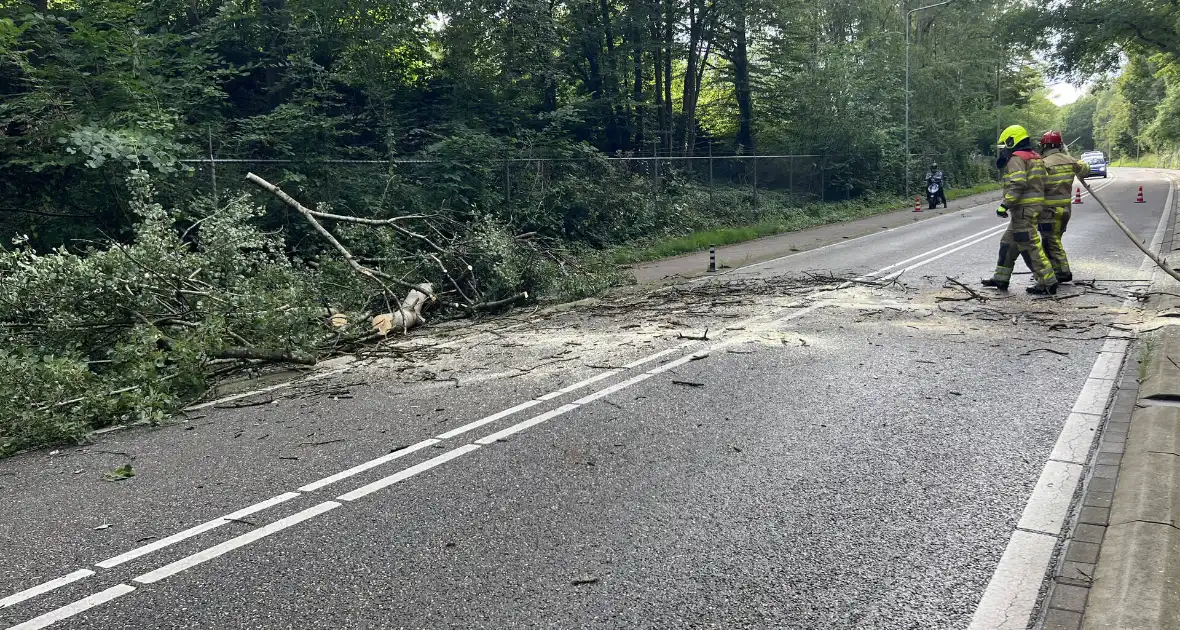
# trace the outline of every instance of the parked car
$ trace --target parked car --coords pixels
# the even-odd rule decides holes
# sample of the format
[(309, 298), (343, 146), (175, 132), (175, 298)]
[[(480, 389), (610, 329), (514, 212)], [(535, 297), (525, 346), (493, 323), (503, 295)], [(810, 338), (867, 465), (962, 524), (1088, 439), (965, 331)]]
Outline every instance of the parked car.
[(1108, 175), (1107, 170), (1108, 162), (1103, 152), (1093, 151), (1083, 153), (1079, 159), (1089, 165), (1090, 169), (1090, 174), (1086, 177), (1101, 177), (1105, 179)]

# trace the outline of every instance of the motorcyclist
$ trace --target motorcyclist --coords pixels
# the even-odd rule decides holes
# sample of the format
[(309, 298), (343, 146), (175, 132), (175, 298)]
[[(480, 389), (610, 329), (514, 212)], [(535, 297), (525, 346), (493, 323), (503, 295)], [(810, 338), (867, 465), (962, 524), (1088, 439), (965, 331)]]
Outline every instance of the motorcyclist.
[(939, 168), (937, 163), (931, 163), (930, 170), (926, 175), (927, 192), (932, 184), (938, 184), (938, 189), (934, 196), (934, 207), (937, 206), (938, 201), (941, 201), (944, 208), (948, 207), (945, 192), (946, 187), (944, 174)]

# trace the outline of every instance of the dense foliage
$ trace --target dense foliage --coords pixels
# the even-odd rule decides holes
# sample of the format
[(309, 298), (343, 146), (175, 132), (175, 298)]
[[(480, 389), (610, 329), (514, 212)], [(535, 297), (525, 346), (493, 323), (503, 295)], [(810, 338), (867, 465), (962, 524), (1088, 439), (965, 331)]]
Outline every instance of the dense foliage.
[[(256, 172), (320, 213), (326, 229), (381, 278), (433, 282), (446, 302), (485, 303), (519, 292), (564, 297), (593, 293), (615, 280), (605, 250), (704, 229), (757, 222), (788, 226), (839, 218), (815, 202), (841, 199), (850, 214), (866, 212), (856, 201), (912, 191), (930, 160), (940, 161), (955, 187), (989, 178), (988, 159), (998, 126), (1018, 122), (1042, 130), (1056, 119), (1028, 44), (1004, 35), (1004, 1), (963, 0), (912, 15), (896, 0), (482, 0), (365, 0), (0, 0), (0, 320), (5, 340), (0, 356), (0, 452), (84, 434), (92, 427), (122, 421), (158, 421), (179, 404), (201, 395), (238, 349), (311, 359), (338, 351), (363, 334), (366, 315), (387, 310), (398, 295), (351, 271), (332, 244), (295, 210), (244, 182), (246, 171)], [(904, 184), (906, 26), (912, 39), (912, 182)], [(323, 321), (329, 313), (344, 313), (360, 330), (335, 330)], [(199, 162), (210, 155), (243, 162)]]
[(1078, 79), (1098, 78), (1091, 92), (1063, 112), (1063, 125), (1070, 138), (1080, 138), (1082, 147), (1100, 149), (1113, 156), (1135, 159), (1148, 153), (1157, 153), (1172, 167), (1180, 163), (1180, 5), (1170, 0), (1123, 0), (1112, 2), (1093, 0), (1075, 0), (1067, 3), (1033, 6), (1010, 16), (1010, 23), (1017, 32), (1055, 42), (1052, 48), (1055, 72)]

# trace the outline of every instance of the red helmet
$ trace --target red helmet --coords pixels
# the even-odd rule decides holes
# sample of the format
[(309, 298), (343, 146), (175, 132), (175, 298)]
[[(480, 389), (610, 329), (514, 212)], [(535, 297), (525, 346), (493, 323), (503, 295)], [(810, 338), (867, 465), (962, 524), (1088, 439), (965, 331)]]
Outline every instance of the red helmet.
[(1064, 145), (1060, 131), (1051, 130), (1044, 134), (1041, 139), (1041, 145), (1047, 147), (1053, 146), (1054, 147)]

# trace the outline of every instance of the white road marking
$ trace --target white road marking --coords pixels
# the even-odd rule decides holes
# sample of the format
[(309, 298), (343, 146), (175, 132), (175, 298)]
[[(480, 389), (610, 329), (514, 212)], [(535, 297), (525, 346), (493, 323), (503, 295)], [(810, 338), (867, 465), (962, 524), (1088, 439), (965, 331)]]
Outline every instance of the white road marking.
[[(624, 369), (632, 369), (653, 361), (664, 357), (683, 349), (699, 343), (698, 341), (689, 341), (630, 363), (623, 366)], [(754, 320), (758, 317), (753, 317), (736, 324), (740, 325)]]
[(626, 381), (621, 382), (572, 402), (573, 405), (582, 406), (599, 399), (605, 397), (648, 379), (655, 375), (645, 372), (634, 377)]
[(342, 480), (431, 446), (440, 442), (440, 439), (427, 439), (414, 444), (332, 475), (300, 487), (298, 492), (313, 492)]
[(478, 449), (479, 445), (469, 444), (452, 450), (376, 481), (338, 497), (337, 500), (350, 502), (363, 497), (392, 485)]
[(537, 400), (542, 401), (547, 401), (569, 393), (624, 372), (622, 369), (614, 369), (584, 380), (566, 387), (538, 397)]
[[(1062, 509), (1060, 502), (1063, 495), (1072, 496), (1081, 480), (1081, 465), (1075, 462), (1057, 461), (1056, 457), (1077, 459), (1083, 446), (1076, 443), (1074, 436), (1084, 430), (1085, 416), (1103, 416), (1116, 380), (1099, 377), (1110, 374), (1111, 363), (1121, 365), (1130, 346), (1129, 341), (1111, 339), (1105, 343), (1062, 431), (1052, 457), (1046, 464), (1022, 515), (1020, 527), (1039, 528), (1060, 533), (1061, 525), (1054, 526)], [(1026, 629), (1053, 551), (1058, 540), (1058, 536), (1017, 529), (1013, 534), (975, 612), (970, 630)], [(1158, 253), (1172, 213), (1174, 187), (1170, 185), (1161, 217), (1149, 248)], [(1145, 255), (1138, 271), (1143, 275), (1154, 269), (1154, 262)], [(1124, 309), (1132, 309), (1137, 302), (1133, 296), (1124, 300)], [(1053, 480), (1059, 485), (1053, 492), (1039, 490)], [(1092, 431), (1090, 443), (1084, 446), (1087, 458), (1097, 431)], [(1118, 334), (1117, 329), (1110, 327), (1107, 334)]]
[(449, 439), (509, 416), (513, 415), (523, 410), (540, 405), (542, 401), (538, 399), (533, 399), (517, 405), (513, 407), (472, 422), (439, 435), (437, 439)]
[(100, 568), (108, 569), (159, 550), (200, 534), (225, 525), (236, 519), (240, 519), (300, 496), (298, 492), (289, 492), (271, 498), (210, 521), (124, 553), (96, 564)]
[(937, 248), (898, 262), (878, 270), (861, 278), (868, 279), (895, 268), (959, 244), (986, 235), (991, 236), (998, 228), (1003, 229), (1007, 227), (1003, 225), (994, 225), (986, 229), (971, 235), (946, 244)]
[[(572, 403), (522, 422), (340, 496), (337, 500), (352, 501), (389, 486), (516, 433), (685, 364), (709, 352), (754, 339), (757, 335), (747, 333), (715, 344), (708, 350), (677, 359), (632, 378), (589, 395)], [(622, 370), (612, 370), (481, 419), (406, 448), (358, 465), (300, 488), (302, 492), (313, 491), (414, 452), (496, 421), (560, 396), (700, 343), (694, 340), (666, 349), (625, 365)], [(145, 584), (160, 580), (244, 545), (340, 506), (337, 502), (328, 501), (136, 578), (133, 580)], [(278, 502), (276, 498), (189, 529), (162, 540), (99, 563), (101, 568), (109, 568), (217, 527), (234, 518), (263, 509)], [(861, 278), (868, 279), (913, 260), (921, 260), (897, 274), (915, 269), (992, 237), (992, 232), (998, 233), (1005, 226), (997, 226), (890, 265)], [(334, 375), (352, 369), (351, 365), (305, 378), (208, 402), (189, 409), (198, 409)], [(769, 322), (771, 328), (824, 307), (824, 303), (816, 303)], [(979, 235), (985, 236), (933, 257), (924, 258)], [(733, 328), (767, 317), (759, 314), (729, 327)], [(817, 291), (801, 299), (812, 299), (825, 292)], [(280, 497), (294, 498), (299, 493), (289, 493)], [(751, 265), (763, 265), (790, 256)], [(854, 286), (852, 282), (845, 282), (839, 288)]]
[(975, 245), (985, 241), (991, 240), (1006, 230), (1006, 226), (999, 226), (998, 229), (994, 227), (990, 233), (965, 244), (909, 266), (908, 266), (881, 279), (886, 280), (890, 280), (901, 276), (904, 274), (931, 263), (964, 249)]
[(38, 630), (102, 604), (113, 600), (134, 591), (135, 587), (124, 584), (120, 584), (62, 607), (28, 621), (9, 628), (9, 630)]
[(132, 579), (142, 584), (151, 584), (223, 555), (229, 552), (332, 510), (343, 505), (334, 501), (327, 501), (251, 531)]
[(66, 585), (93, 575), (94, 571), (86, 569), (82, 569), (64, 576), (51, 580), (6, 597), (0, 601), (0, 609), (8, 608), (26, 600), (52, 591)]
[(1057, 541), (1055, 536), (1016, 530), (1010, 540), (976, 610), (968, 630), (1025, 630), (1048, 564)]
[(504, 438), (547, 421), (553, 418), (578, 408), (578, 404), (568, 404), (521, 422), (486, 436), (475, 441), (474, 444), (487, 446), (494, 443)]

